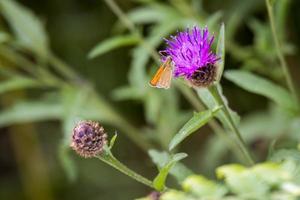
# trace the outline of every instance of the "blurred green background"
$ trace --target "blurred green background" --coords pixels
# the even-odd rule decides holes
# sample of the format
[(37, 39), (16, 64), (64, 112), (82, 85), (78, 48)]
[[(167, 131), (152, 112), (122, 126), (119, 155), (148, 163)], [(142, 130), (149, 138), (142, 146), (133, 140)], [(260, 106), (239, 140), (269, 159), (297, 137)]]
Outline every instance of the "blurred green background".
[[(158, 91), (148, 87), (145, 81), (149, 79), (158, 65), (151, 59), (140, 61), (147, 52), (139, 52), (142, 46), (133, 42), (132, 45), (114, 49), (93, 59), (88, 59), (88, 54), (99, 42), (115, 36), (129, 33), (103, 0), (27, 0), (17, 2), (32, 11), (44, 24), (49, 43), (50, 54), (59, 60), (44, 58), (29, 47), (20, 45), (11, 21), (5, 11), (6, 7), (1, 4), (0, 30), (10, 39), (1, 40), (0, 59), (0, 105), (1, 109), (0, 124), (0, 199), (30, 199), (34, 200), (49, 199), (78, 199), (125, 200), (143, 196), (152, 191), (96, 159), (83, 159), (68, 150), (64, 144), (68, 143), (67, 135), (76, 120), (89, 118), (101, 121), (110, 136), (118, 131), (118, 139), (114, 149), (115, 154), (131, 168), (150, 178), (155, 176), (157, 169), (147, 154), (127, 136), (131, 131), (142, 135), (155, 149), (164, 150), (170, 139), (191, 115), (194, 109), (182, 93), (173, 86), (169, 91)], [(284, 86), (285, 82), (278, 63), (269, 27), (265, 2), (261, 0), (170, 0), (166, 1), (152, 0), (117, 0), (118, 4), (130, 17), (136, 25), (136, 30), (146, 38), (157, 50), (163, 48), (162, 39), (187, 26), (208, 24), (216, 35), (222, 21), (226, 26), (226, 60), (225, 69), (242, 69), (254, 72)], [(299, 116), (290, 125), (289, 114), (284, 115), (279, 108), (265, 98), (245, 91), (224, 79), (222, 85), (231, 107), (241, 115), (246, 139), (257, 160), (264, 160), (268, 152), (268, 146), (273, 139), (280, 139), (279, 146), (290, 147), (299, 141)], [(213, 177), (214, 168), (219, 164), (238, 161), (227, 151), (222, 142), (215, 137), (207, 125), (180, 146), (180, 151), (190, 154), (183, 162), (196, 172)], [(277, 0), (275, 13), (278, 31), (291, 70), (299, 92), (300, 57), (298, 55), (300, 28), (300, 14), (297, 10), (300, 5), (300, 0)], [(39, 82), (33, 86), (20, 85), (11, 89), (4, 88), (5, 81), (18, 77), (37, 78), (33, 75), (45, 74), (43, 70), (47, 71), (68, 83), (64, 85)], [(80, 78), (68, 78), (51, 66), (56, 66), (59, 61), (65, 62)], [(33, 64), (34, 73), (21, 68), (29, 64), (21, 59), (25, 59)], [(100, 99), (89, 96), (91, 90), (100, 95)], [(129, 90), (116, 90), (130, 84)], [(81, 106), (89, 114), (81, 114)], [(176, 185), (170, 177), (170, 184)], [(64, 108), (71, 112), (63, 112)], [(139, 73), (139, 69), (146, 70)], [(141, 73), (146, 75), (138, 77)]]

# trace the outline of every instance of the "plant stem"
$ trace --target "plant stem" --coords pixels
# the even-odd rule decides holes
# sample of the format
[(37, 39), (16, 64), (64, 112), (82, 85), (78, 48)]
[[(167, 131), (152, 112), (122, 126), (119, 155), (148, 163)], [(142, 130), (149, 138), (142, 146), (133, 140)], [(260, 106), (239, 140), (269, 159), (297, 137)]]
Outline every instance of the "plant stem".
[(209, 90), (213, 96), (218, 105), (223, 107), (222, 108), (223, 112), (226, 117), (233, 132), (234, 133), (235, 133), (238, 143), (239, 146), (243, 154), (245, 159), (248, 163), (249, 165), (253, 165), (254, 163), (254, 162), (250, 154), (247, 149), (246, 144), (243, 139), (240, 132), (239, 131), (228, 108), (221, 95), (217, 87), (217, 85), (214, 85), (210, 87)]
[(271, 4), (270, 0), (265, 0), (269, 18), (270, 22), (271, 29), (273, 37), (275, 44), (276, 51), (285, 77), (288, 87), (294, 98), (297, 103), (299, 103), (298, 100), (297, 93), (289, 71), (286, 60), (285, 59), (282, 50), (279, 40), (276, 30), (274, 16), (273, 10), (273, 6)]
[(111, 166), (118, 170), (124, 174), (132, 178), (141, 183), (154, 189), (155, 189), (151, 181), (144, 177), (138, 174), (132, 170), (130, 169), (114, 157), (110, 150), (105, 150), (105, 152), (101, 153), (103, 154), (96, 157), (101, 160)]

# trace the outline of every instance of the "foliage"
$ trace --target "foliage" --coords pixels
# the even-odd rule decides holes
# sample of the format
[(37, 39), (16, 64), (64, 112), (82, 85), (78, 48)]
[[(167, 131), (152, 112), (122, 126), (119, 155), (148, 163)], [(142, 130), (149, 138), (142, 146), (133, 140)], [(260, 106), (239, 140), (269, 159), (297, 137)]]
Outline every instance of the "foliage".
[[(151, 178), (144, 178), (116, 159), (111, 153), (112, 147), (122, 156), (123, 151), (116, 142), (116, 133), (103, 155), (98, 155), (99, 159), (132, 178), (162, 193), (161, 200), (231, 199), (297, 199), (300, 195), (300, 167), (299, 150), (295, 148), (300, 138), (300, 112), (299, 101), (294, 93), (299, 93), (299, 89), (291, 91), (288, 73), (282, 65), (285, 61), (284, 55), (295, 55), (296, 44), (289, 42), (288, 33), (293, 31), (287, 24), (291, 0), (271, 1), (266, 0), (266, 6), (261, 0), (231, 1), (226, 5), (217, 1), (206, 2), (195, 0), (136, 0), (127, 12), (123, 12), (117, 3), (111, 0), (101, 1), (105, 9), (109, 8), (119, 19), (112, 25), (113, 36), (103, 39), (81, 55), (88, 63), (105, 60), (105, 54), (110, 55), (117, 49), (129, 50), (131, 59), (129, 64), (126, 83), (118, 80), (116, 72), (114, 77), (101, 76), (109, 69), (99, 68), (95, 72), (97, 80), (104, 77), (101, 83), (96, 84), (91, 77), (81, 74), (78, 69), (66, 63), (56, 55), (51, 47), (52, 42), (44, 22), (30, 9), (15, 0), (0, 0), (0, 12), (4, 22), (0, 26), (0, 92), (1, 96), (0, 127), (11, 129), (21, 124), (48, 125), (54, 122), (59, 125), (50, 131), (62, 133), (54, 150), (62, 168), (69, 179), (74, 182), (78, 181), (77, 162), (88, 163), (88, 160), (80, 161), (74, 160), (69, 147), (74, 124), (81, 120), (95, 120), (107, 126), (117, 130), (119, 141), (125, 141), (124, 136), (135, 145), (126, 145), (125, 149), (132, 148), (134, 152), (142, 151), (148, 153), (158, 170)], [(184, 80), (174, 80), (169, 90), (160, 90), (149, 87), (148, 82), (161, 62), (158, 52), (161, 48), (164, 40), (178, 31), (195, 25), (202, 27), (206, 25), (215, 34), (216, 40), (215, 50), (220, 59), (217, 64), (217, 77), (213, 86), (208, 88), (193, 88), (186, 86)], [(118, 87), (108, 87), (109, 94), (99, 92), (99, 86), (113, 85), (114, 81), (118, 83)], [(130, 105), (137, 106), (142, 113), (138, 113), (124, 106), (128, 101)], [(115, 61), (112, 57), (111, 62), (102, 64), (104, 68), (110, 68)], [(262, 15), (274, 17), (275, 23), (258, 16)], [(215, 170), (217, 181), (205, 177), (212, 175)], [(146, 167), (143, 162), (137, 159), (138, 166)], [(246, 165), (238, 164), (222, 165), (226, 163), (242, 163)], [(189, 157), (182, 161), (188, 154), (179, 152), (188, 151)], [(279, 40), (279, 49), (273, 42)], [(145, 169), (142, 174), (152, 174)], [(275, 36), (271, 26), (276, 28)], [(124, 67), (129, 63), (121, 61)], [(128, 4), (119, 2), (121, 7)], [(198, 175), (199, 167), (203, 175)], [(169, 175), (174, 178), (168, 182)], [(182, 187), (176, 190), (176, 184)], [(263, 162), (253, 165), (258, 160)], [(76, 54), (71, 58), (76, 60)]]
[(291, 161), (298, 170), (300, 166), (291, 160), (287, 159), (281, 163), (268, 162), (257, 164), (250, 168), (245, 168), (244, 166), (237, 164), (232, 164), (221, 166), (216, 169), (216, 172), (218, 179), (222, 180), (222, 183), (218, 183), (207, 179), (200, 175), (192, 175), (186, 178), (182, 183), (182, 191), (178, 190), (170, 190), (162, 194), (160, 199), (164, 200), (179, 199), (189, 200), (204, 199), (260, 199), (298, 199), (300, 195), (299, 191), (300, 187), (298, 183), (298, 178), (294, 176), (292, 172), (284, 166)]

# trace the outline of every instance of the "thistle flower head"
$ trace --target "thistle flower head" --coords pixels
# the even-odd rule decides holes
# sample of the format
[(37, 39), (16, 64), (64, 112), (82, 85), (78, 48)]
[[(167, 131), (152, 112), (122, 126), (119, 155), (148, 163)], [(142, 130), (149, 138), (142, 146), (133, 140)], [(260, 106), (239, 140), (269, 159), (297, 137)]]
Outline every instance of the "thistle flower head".
[(74, 127), (73, 131), (71, 147), (81, 156), (86, 158), (95, 156), (101, 153), (103, 150), (104, 145), (107, 143), (107, 139), (106, 141), (107, 136), (105, 132), (103, 127), (99, 125), (99, 123), (91, 121), (83, 121), (79, 123)]
[(174, 66), (174, 76), (179, 77), (181, 76), (191, 82), (191, 84), (198, 86), (207, 86), (211, 84), (214, 80), (216, 75), (216, 63), (219, 58), (211, 51), (211, 47), (215, 37), (211, 35), (206, 27), (201, 30), (201, 29), (195, 26), (192, 30), (187, 29), (187, 30), (183, 32), (179, 32), (176, 36), (171, 36), (171, 39), (166, 40), (167, 46), (166, 50), (162, 51), (164, 54), (162, 60), (166, 60), (166, 57), (170, 56), (173, 62)]

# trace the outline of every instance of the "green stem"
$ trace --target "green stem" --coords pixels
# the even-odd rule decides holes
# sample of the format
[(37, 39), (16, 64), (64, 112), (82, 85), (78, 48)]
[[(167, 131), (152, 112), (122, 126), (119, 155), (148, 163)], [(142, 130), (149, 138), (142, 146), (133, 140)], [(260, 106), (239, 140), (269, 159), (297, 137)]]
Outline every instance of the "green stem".
[(114, 157), (110, 151), (111, 150), (105, 150), (102, 155), (97, 156), (97, 158), (98, 158), (104, 162), (118, 170), (124, 174), (145, 185), (155, 189), (151, 181), (144, 177), (138, 174), (132, 170), (130, 169)]
[(289, 71), (289, 69), (287, 65), (287, 63), (284, 57), (277, 33), (275, 25), (275, 23), (273, 11), (273, 7), (271, 4), (270, 0), (265, 0), (268, 12), (270, 23), (271, 28), (277, 54), (278, 57), (287, 83), (288, 87), (294, 98), (298, 103), (297, 93)]
[(218, 105), (223, 107), (222, 108), (223, 112), (226, 117), (233, 132), (234, 133), (235, 133), (238, 143), (239, 146), (243, 154), (245, 159), (249, 165), (253, 165), (254, 163), (254, 162), (250, 154), (247, 149), (246, 144), (243, 139), (240, 132), (236, 125), (230, 112), (219, 91), (217, 87), (217, 85), (214, 85), (210, 87), (209, 90), (213, 96)]

